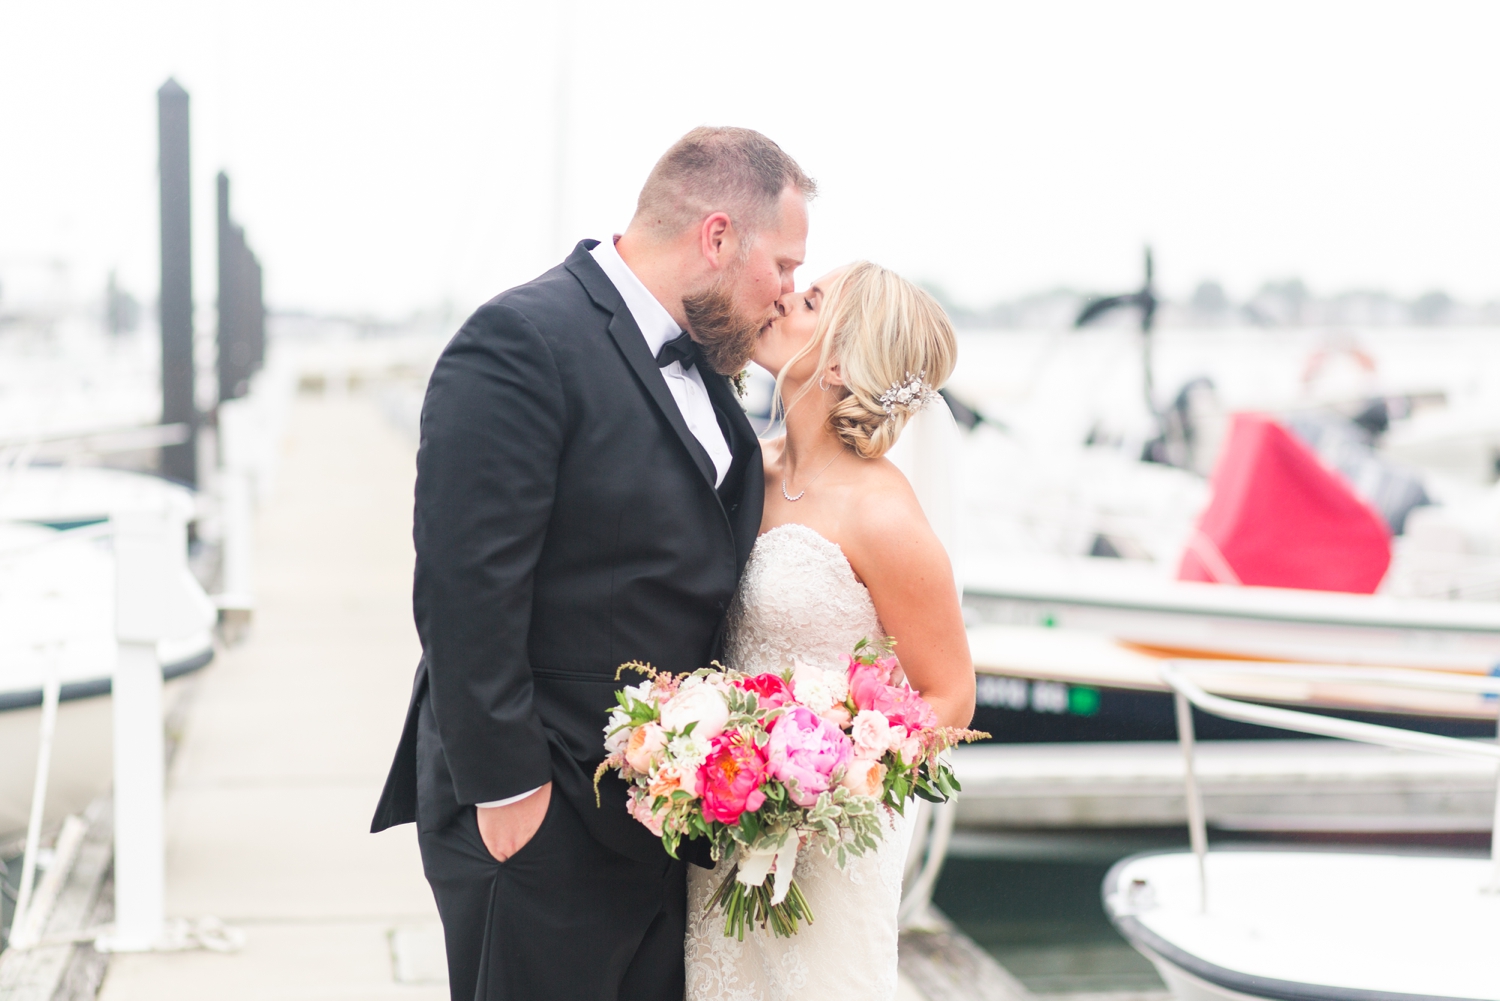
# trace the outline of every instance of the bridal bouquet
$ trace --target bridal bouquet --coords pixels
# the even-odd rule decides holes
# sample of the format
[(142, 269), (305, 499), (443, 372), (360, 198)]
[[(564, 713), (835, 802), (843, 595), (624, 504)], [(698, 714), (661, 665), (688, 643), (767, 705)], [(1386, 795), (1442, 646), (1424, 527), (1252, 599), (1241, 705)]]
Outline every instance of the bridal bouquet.
[(874, 850), (884, 833), (883, 810), (901, 812), (912, 795), (941, 803), (960, 789), (941, 752), (960, 742), (987, 736), (974, 731), (939, 726), (932, 708), (908, 684), (890, 684), (898, 662), (888, 651), (861, 642), (843, 664), (829, 668), (799, 663), (790, 672), (754, 674), (709, 668), (674, 676), (635, 661), (620, 667), (647, 675), (646, 680), (621, 690), (604, 732), (608, 756), (596, 772), (595, 782), (613, 768), (631, 785), (627, 809), (675, 854), (683, 838), (708, 838), (714, 860), (732, 859), (733, 865), (709, 903), (725, 910), (725, 934), (742, 940), (749, 925), (769, 926), (783, 938), (814, 917), (793, 878), (797, 852), (803, 844), (814, 844), (844, 867), (850, 857)]

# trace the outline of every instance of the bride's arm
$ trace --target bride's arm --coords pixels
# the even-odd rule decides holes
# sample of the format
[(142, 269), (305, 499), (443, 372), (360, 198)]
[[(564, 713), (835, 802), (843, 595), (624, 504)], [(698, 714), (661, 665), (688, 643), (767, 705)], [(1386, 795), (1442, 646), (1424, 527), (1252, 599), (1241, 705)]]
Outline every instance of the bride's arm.
[(911, 488), (897, 472), (899, 480), (866, 493), (857, 506), (857, 515), (840, 532), (847, 557), (871, 595), (884, 629), (897, 640), (896, 653), (908, 682), (934, 707), (942, 726), (968, 726), (975, 708), (975, 677), (952, 567), (948, 555), (929, 525)]

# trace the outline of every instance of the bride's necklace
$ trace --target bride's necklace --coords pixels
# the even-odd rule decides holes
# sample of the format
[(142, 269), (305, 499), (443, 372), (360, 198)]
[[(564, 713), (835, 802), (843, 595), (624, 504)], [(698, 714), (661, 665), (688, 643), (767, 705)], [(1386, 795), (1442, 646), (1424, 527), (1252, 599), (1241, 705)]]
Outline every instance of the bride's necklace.
[(789, 502), (799, 501), (805, 494), (807, 489), (842, 455), (846, 447), (841, 448), (817, 474), (805, 484), (803, 489), (795, 496), (791, 496), (788, 492), (786, 478), (781, 479), (781, 488), (784, 498)]

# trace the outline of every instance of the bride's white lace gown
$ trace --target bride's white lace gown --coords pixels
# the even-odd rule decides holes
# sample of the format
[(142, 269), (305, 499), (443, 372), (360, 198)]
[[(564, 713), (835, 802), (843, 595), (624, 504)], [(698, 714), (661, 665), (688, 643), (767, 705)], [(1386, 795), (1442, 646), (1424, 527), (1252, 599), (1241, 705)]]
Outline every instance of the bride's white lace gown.
[[(896, 817), (877, 852), (851, 859), (844, 870), (815, 847), (800, 852), (794, 874), (816, 920), (789, 939), (758, 928), (741, 942), (724, 936), (722, 913), (706, 913), (706, 904), (726, 872), (689, 866), (686, 950), (686, 1001), (765, 1001), (858, 998), (862, 1001), (888, 1001), (895, 996), (897, 981), (897, 912), (911, 827)], [(815, 665), (838, 665), (861, 638), (876, 640), (884, 636), (873, 602), (838, 546), (804, 525), (786, 524), (766, 532), (756, 542), (729, 614), (728, 665), (744, 672), (780, 671), (798, 660)]]

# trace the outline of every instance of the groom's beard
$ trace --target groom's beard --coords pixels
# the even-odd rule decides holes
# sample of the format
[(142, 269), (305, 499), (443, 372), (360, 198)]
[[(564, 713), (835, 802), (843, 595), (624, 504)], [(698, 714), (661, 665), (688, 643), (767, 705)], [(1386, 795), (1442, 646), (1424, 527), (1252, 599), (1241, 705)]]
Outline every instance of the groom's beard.
[(742, 371), (751, 359), (759, 332), (767, 317), (748, 317), (736, 307), (726, 275), (703, 291), (683, 297), (683, 310), (692, 333), (709, 365), (721, 375), (733, 375)]

